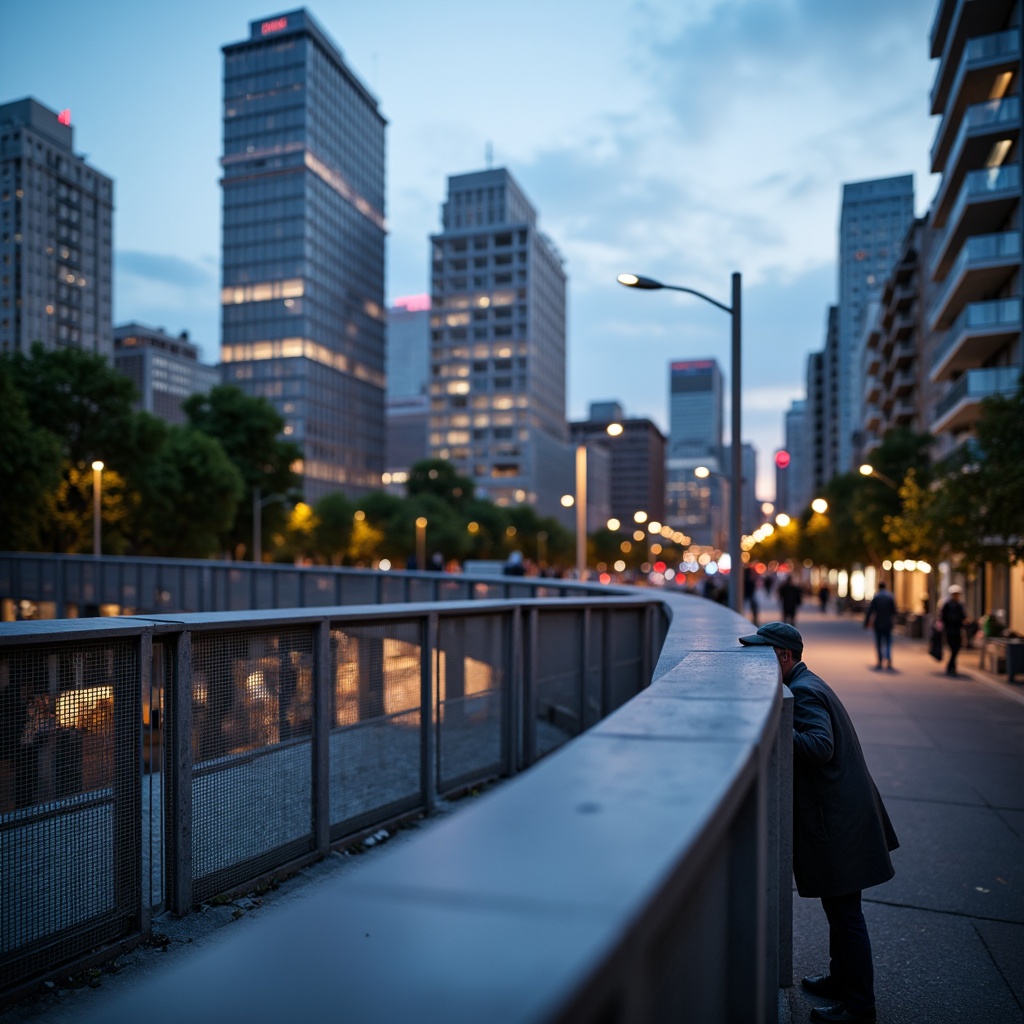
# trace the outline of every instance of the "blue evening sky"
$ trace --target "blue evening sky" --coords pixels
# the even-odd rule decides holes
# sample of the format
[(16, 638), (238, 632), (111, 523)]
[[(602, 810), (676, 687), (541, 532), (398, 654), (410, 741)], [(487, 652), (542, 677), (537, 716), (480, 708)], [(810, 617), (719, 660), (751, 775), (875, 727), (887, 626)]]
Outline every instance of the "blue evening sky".
[[(309, 8), (374, 95), (387, 119), (387, 299), (428, 291), (428, 235), (437, 229), (448, 174), (482, 169), (489, 143), (495, 166), (508, 166), (538, 210), (540, 225), (564, 255), (569, 276), (568, 415), (583, 418), (592, 400), (619, 399), (629, 416), (648, 416), (667, 430), (667, 366), (671, 360), (714, 356), (729, 374), (729, 317), (690, 296), (630, 291), (614, 283), (624, 269), (694, 288), (728, 304), (731, 271), (744, 278), (743, 437), (759, 449), (759, 495), (774, 493), (772, 453), (782, 443), (783, 411), (803, 392), (806, 354), (823, 346), (827, 304), (837, 301), (836, 249), (842, 183), (913, 172), (920, 216), (936, 190), (928, 159), (934, 126), (927, 104), (934, 68), (927, 55), (935, 0), (526, 0), (510, 5), (467, 0), (376, 0), (375, 4), (315, 0)], [(154, 4), (128, 0), (28, 3), (0, 2), (0, 102), (31, 95), (53, 109), (71, 108), (76, 150), (115, 180), (115, 323), (133, 320), (191, 334), (210, 363), (218, 359), (222, 45), (247, 37), (249, 21), (286, 10), (248, 0)]]

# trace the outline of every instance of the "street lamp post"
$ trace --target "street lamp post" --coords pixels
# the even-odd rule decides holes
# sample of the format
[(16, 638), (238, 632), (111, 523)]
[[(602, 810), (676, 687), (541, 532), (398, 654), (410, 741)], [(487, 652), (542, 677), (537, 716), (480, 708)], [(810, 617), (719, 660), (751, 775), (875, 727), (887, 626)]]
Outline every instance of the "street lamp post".
[(899, 487), (893, 480), (873, 467), (872, 465), (866, 463), (859, 466), (859, 470), (860, 474), (877, 479), (894, 491), (898, 491)]
[[(741, 388), (741, 273), (735, 272), (731, 276), (732, 293), (732, 306), (727, 306), (694, 289), (662, 283), (653, 279), (633, 274), (619, 274), (618, 281), (623, 285), (644, 290), (666, 289), (693, 295), (730, 314), (732, 330), (731, 335), (731, 392), (731, 470), (732, 492), (735, 497), (742, 494)], [(735, 612), (743, 613), (743, 582), (741, 556), (741, 501), (738, 497), (731, 503), (729, 548), (730, 562), (729, 587), (730, 606)]]
[(426, 568), (426, 529), (428, 521), (426, 517), (419, 516), (415, 521), (415, 546), (417, 565), (417, 570), (423, 572)]
[(253, 550), (252, 561), (258, 563), (262, 561), (262, 551), (261, 547), (262, 535), (262, 509), (272, 503), (285, 500), (285, 496), (280, 494), (273, 494), (261, 499), (261, 488), (257, 486), (253, 488)]
[(104, 468), (104, 462), (97, 460), (92, 463), (93, 477), (93, 555), (98, 559), (101, 555), (101, 505), (102, 483), (102, 472)]
[(579, 444), (576, 450), (575, 470), (576, 524), (576, 558), (577, 578), (583, 580), (586, 567), (587, 545), (587, 452), (585, 444)]

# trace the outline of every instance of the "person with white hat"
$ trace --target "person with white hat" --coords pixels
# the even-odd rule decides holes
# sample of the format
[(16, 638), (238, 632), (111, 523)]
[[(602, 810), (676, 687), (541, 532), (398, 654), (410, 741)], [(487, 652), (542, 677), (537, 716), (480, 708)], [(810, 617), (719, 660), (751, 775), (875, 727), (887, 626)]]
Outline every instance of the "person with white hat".
[(950, 656), (945, 670), (947, 675), (957, 676), (957, 666), (956, 661), (962, 642), (963, 629), (966, 618), (966, 613), (961, 602), (962, 588), (955, 584), (948, 588), (948, 598), (940, 610), (940, 619), (944, 627), (946, 640), (950, 651)]

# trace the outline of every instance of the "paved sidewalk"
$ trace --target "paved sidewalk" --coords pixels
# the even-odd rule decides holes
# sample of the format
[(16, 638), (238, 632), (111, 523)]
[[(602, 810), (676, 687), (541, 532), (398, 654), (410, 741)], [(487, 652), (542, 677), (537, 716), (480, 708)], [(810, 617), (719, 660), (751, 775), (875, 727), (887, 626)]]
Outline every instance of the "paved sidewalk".
[[(873, 633), (863, 630), (860, 617), (827, 615), (804, 604), (796, 622), (805, 639), (805, 662), (835, 689), (853, 717), (870, 767), (902, 843), (893, 856), (897, 876), (886, 884), (865, 891), (865, 910), (875, 958), (877, 1006), (880, 1024), (943, 1022), (998, 1024), (1024, 1021), (1024, 689), (979, 670), (977, 651), (961, 652), (959, 679), (944, 676), (944, 666), (928, 657), (923, 640), (894, 639), (894, 672), (876, 672)], [(792, 1024), (808, 1022), (811, 1006), (828, 1002), (801, 992), (800, 976), (828, 971), (827, 925), (819, 901), (802, 899), (794, 893), (794, 988), (787, 992)], [(761, 624), (779, 616), (772, 606), (760, 610)]]

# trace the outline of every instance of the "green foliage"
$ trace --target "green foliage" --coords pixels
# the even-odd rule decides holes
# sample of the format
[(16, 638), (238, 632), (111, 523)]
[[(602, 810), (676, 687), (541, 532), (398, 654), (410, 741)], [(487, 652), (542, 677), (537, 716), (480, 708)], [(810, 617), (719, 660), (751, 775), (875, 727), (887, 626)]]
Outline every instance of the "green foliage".
[(40, 530), (47, 494), (55, 488), (60, 480), (61, 448), (59, 439), (49, 430), (33, 425), (23, 393), (17, 388), (10, 360), (0, 360), (0, 478), (3, 482), (0, 495), (0, 546), (11, 551), (37, 548), (40, 543)]
[(441, 459), (426, 459), (416, 463), (411, 468), (406, 486), (407, 492), (411, 498), (426, 494), (434, 495), (453, 507), (463, 508), (474, 500), (475, 485), (472, 479), (458, 475), (454, 466), (448, 461)]

